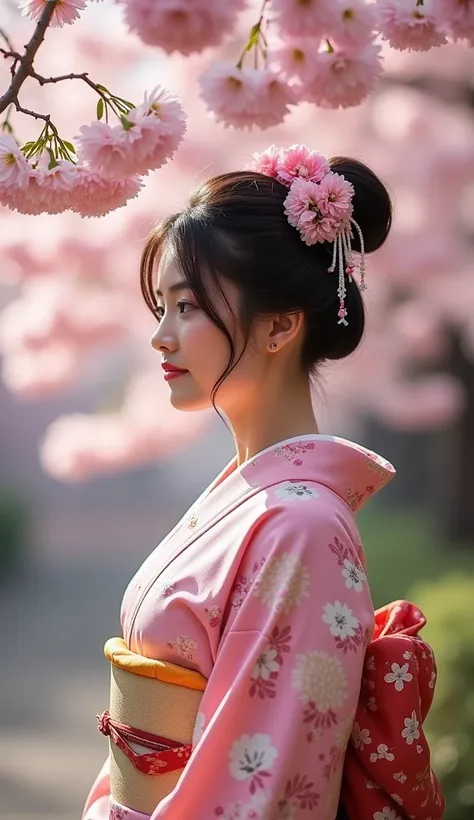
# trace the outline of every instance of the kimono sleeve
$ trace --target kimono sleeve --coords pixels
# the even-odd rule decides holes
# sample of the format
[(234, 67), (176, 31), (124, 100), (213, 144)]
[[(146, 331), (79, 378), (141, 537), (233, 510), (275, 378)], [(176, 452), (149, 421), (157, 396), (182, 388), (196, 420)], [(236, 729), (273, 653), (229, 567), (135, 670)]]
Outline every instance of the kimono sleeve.
[(84, 806), (82, 816), (82, 820), (106, 820), (109, 815), (109, 797), (110, 793), (109, 760), (108, 756), (92, 785)]
[(250, 818), (304, 820), (333, 818), (336, 814), (345, 752), (358, 702), (366, 644), (372, 633), (374, 614), (365, 576), (358, 555), (358, 540), (349, 510), (346, 518), (336, 506), (299, 505), (296, 511), (284, 508), (267, 518), (252, 538), (241, 568), (243, 578), (248, 579), (258, 567), (242, 598), (240, 592), (234, 603), (201, 704), (195, 731), (193, 753), (174, 791), (161, 802), (152, 815), (152, 820), (198, 820)]

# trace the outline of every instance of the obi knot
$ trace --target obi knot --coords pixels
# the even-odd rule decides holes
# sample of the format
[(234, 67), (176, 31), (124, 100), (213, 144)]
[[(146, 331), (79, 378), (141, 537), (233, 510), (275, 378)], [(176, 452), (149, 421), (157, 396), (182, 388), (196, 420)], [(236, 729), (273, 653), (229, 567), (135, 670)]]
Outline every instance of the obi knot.
[(106, 736), (110, 735), (110, 722), (111, 720), (109, 711), (105, 710), (101, 715), (97, 715), (98, 727), (99, 732)]

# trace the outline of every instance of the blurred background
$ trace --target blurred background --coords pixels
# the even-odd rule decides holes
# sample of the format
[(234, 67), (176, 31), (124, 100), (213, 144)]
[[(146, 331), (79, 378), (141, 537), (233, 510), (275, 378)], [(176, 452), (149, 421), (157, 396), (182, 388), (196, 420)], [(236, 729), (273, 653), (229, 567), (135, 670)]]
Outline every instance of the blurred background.
[[(359, 516), (376, 606), (404, 596), (414, 599), (429, 618), (425, 636), (433, 644), (440, 669), (435, 701), (428, 723), (434, 766), (448, 797), (446, 820), (472, 820), (474, 809), (474, 197), (474, 95), (472, 51), (460, 43), (418, 55), (385, 50), (385, 72), (375, 94), (357, 108), (337, 112), (300, 104), (279, 128), (243, 133), (215, 125), (197, 96), (196, 76), (217, 56), (215, 50), (185, 59), (147, 46), (127, 31), (116, 4), (92, 5), (74, 27), (49, 31), (36, 68), (45, 75), (88, 70), (92, 78), (124, 97), (140, 103), (144, 90), (162, 84), (182, 97), (189, 116), (188, 134), (173, 162), (152, 176), (139, 199), (103, 219), (82, 220), (74, 215), (26, 217), (0, 208), (0, 351), (3, 371), (0, 386), (0, 626), (3, 651), (0, 667), (0, 812), (6, 820), (77, 820), (90, 785), (106, 754), (106, 743), (96, 730), (95, 716), (108, 702), (108, 668), (101, 651), (106, 638), (119, 632), (120, 597), (136, 568), (232, 455), (232, 441), (215, 414), (178, 414), (169, 407), (158, 361), (148, 346), (154, 323), (140, 302), (137, 261), (146, 235), (158, 218), (183, 205), (190, 189), (207, 176), (244, 165), (252, 152), (270, 145), (303, 142), (327, 155), (344, 154), (362, 158), (382, 176), (392, 192), (396, 216), (392, 238), (368, 264), (368, 330), (362, 347), (350, 361), (327, 368), (315, 390), (315, 409), (323, 431), (352, 438), (384, 455), (398, 467), (398, 478)], [(21, 100), (24, 106), (51, 113), (65, 140), (95, 117), (95, 95), (85, 85), (66, 82), (42, 89), (28, 80)], [(30, 36), (31, 24), (19, 17), (16, 4), (0, 0), (0, 25), (19, 46)], [(217, 54), (233, 59), (240, 51), (254, 8)], [(10, 122), (21, 140), (36, 138), (40, 129), (34, 120), (17, 115)], [(8, 85), (8, 65), (0, 65), (1, 88)]]

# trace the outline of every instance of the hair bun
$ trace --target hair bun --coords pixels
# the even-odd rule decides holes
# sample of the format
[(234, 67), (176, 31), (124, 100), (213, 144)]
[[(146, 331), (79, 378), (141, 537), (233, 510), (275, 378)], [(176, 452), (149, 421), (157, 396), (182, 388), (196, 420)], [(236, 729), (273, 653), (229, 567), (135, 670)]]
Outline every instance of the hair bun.
[[(374, 252), (383, 244), (387, 237), (392, 223), (392, 207), (389, 194), (385, 186), (369, 167), (357, 160), (344, 157), (334, 157), (329, 160), (331, 170), (341, 175), (354, 186), (355, 193), (353, 199), (354, 212), (353, 217), (360, 227), (363, 235), (366, 254)], [(355, 230), (352, 245), (355, 251), (360, 251), (360, 244), (358, 235)]]

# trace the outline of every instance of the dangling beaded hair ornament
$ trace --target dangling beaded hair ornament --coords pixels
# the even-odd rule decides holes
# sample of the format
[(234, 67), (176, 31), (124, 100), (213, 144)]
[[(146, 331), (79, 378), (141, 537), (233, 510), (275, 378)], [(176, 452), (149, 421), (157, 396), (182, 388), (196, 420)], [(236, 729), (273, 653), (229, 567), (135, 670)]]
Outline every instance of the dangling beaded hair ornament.
[(332, 265), (327, 269), (331, 273), (338, 272), (339, 324), (347, 326), (346, 291), (346, 273), (350, 283), (356, 268), (351, 242), (353, 238), (353, 228), (358, 233), (360, 247), (359, 275), (361, 292), (366, 290), (365, 277), (365, 249), (361, 228), (352, 216), (354, 188), (341, 174), (331, 171), (328, 161), (323, 155), (304, 146), (295, 144), (283, 150), (272, 144), (266, 151), (253, 155), (253, 162), (246, 168), (278, 180), (288, 188), (289, 192), (284, 202), (284, 210), (290, 224), (298, 230), (303, 241), (309, 246), (318, 243), (333, 242)]

